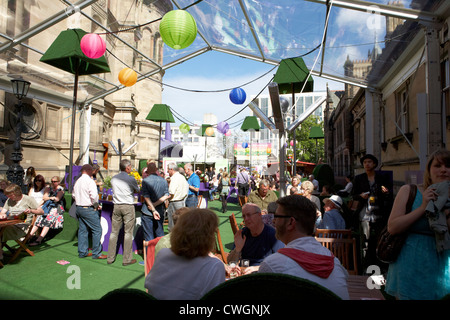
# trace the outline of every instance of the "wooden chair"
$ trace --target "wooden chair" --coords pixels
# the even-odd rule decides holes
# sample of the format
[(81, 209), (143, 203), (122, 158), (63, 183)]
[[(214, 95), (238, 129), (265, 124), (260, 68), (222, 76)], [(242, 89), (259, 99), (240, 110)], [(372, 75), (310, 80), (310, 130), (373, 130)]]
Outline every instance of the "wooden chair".
[(157, 244), (162, 237), (158, 237), (149, 241), (144, 241), (143, 244), (143, 249), (145, 268), (145, 276), (148, 276), (147, 275), (151, 269), (154, 263), (155, 255), (155, 248)]
[(354, 275), (358, 274), (357, 264), (357, 260), (356, 241), (354, 238), (350, 239), (346, 238), (336, 238), (316, 237), (316, 240), (320, 242), (324, 247), (328, 248), (347, 270), (349, 274)]
[(215, 251), (213, 252), (215, 256), (219, 258), (220, 260), (226, 264), (227, 262), (227, 258), (228, 254), (224, 249), (220, 233), (220, 232), (217, 228), (216, 237), (216, 242)]
[(351, 239), (352, 237), (352, 231), (349, 229), (316, 229), (315, 234), (316, 237), (327, 238), (332, 238)]
[[(37, 215), (33, 215), (32, 221), (26, 235), (23, 240), (17, 239), (15, 240), (19, 247), (14, 253), (9, 262), (13, 262), (19, 255), (22, 251), (23, 251), (27, 252), (30, 256), (34, 256), (34, 254), (26, 245), (31, 236), (31, 231), (36, 221), (37, 217)], [(11, 252), (13, 252), (12, 248), (10, 248), (5, 242), (4, 246), (8, 248)]]
[(232, 213), (229, 217), (229, 219), (232, 231), (234, 235), (239, 229), (234, 213)]

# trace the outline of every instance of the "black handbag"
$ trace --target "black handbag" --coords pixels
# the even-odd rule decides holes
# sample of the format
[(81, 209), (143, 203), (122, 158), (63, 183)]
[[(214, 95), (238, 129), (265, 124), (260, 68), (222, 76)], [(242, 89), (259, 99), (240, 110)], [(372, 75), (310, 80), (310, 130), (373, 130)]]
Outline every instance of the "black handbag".
[[(403, 246), (408, 235), (408, 233), (406, 232), (394, 235), (390, 234), (387, 230), (387, 226), (385, 226), (381, 232), (377, 245), (376, 252), (377, 258), (381, 261), (386, 263), (390, 263), (394, 262), (397, 258)], [(406, 205), (406, 213), (411, 212), (417, 189), (417, 186), (413, 184), (410, 184), (410, 192), (407, 204)]]

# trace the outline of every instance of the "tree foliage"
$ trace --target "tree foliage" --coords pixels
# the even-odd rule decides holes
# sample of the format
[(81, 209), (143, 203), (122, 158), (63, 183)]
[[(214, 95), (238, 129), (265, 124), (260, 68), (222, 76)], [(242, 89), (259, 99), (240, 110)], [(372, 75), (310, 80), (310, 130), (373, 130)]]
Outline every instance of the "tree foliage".
[[(323, 132), (323, 121), (319, 121), (319, 117), (312, 115), (306, 119), (302, 123), (295, 131), (296, 137), (296, 159), (301, 161), (317, 163), (320, 158), (324, 159), (324, 139), (317, 139), (317, 149), (316, 146), (316, 139), (310, 139), (309, 136), (312, 126), (320, 126)], [(288, 141), (290, 142), (293, 138), (293, 134), (289, 132)], [(292, 148), (290, 145), (290, 143), (288, 147)]]

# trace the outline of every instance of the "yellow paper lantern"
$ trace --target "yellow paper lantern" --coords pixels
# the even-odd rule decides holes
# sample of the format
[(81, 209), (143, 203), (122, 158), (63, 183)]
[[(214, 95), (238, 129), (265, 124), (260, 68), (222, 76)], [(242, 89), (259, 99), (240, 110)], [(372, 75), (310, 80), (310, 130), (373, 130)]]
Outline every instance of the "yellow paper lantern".
[(207, 129), (206, 127), (205, 134), (208, 136), (213, 136), (214, 134), (214, 129), (212, 127), (208, 127)]
[(129, 68), (123, 68), (119, 73), (118, 78), (121, 84), (122, 84), (127, 87), (132, 86), (137, 82), (137, 73), (133, 70)]

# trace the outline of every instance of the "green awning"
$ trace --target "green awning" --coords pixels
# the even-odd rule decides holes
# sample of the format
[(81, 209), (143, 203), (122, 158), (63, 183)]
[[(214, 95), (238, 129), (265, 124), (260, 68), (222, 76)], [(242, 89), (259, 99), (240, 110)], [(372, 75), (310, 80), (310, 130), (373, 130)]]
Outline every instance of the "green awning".
[(81, 38), (88, 33), (81, 29), (68, 29), (61, 32), (41, 58), (40, 61), (48, 64), (65, 71), (75, 74), (77, 65), (79, 62), (78, 75), (85, 75), (110, 72), (110, 69), (105, 56), (95, 59), (88, 58), (82, 51), (80, 47)]
[(324, 134), (321, 128), (317, 126), (313, 126), (310, 131), (309, 138), (312, 139), (322, 139), (324, 138)]
[(169, 106), (165, 104), (154, 104), (152, 108), (146, 118), (148, 120), (150, 120), (156, 122), (167, 122), (174, 123), (175, 121), (172, 113)]
[[(297, 93), (301, 92), (304, 84), (309, 73), (309, 72), (301, 56), (296, 58), (291, 58), (285, 59), (281, 61), (273, 80), (273, 82), (278, 83), (279, 92), (280, 94)], [(310, 76), (307, 81), (303, 92), (313, 92), (313, 78)]]
[(260, 130), (260, 126), (256, 116), (247, 116), (244, 120), (242, 126), (241, 125), (241, 130), (246, 131), (253, 129), (254, 131), (258, 131)]

